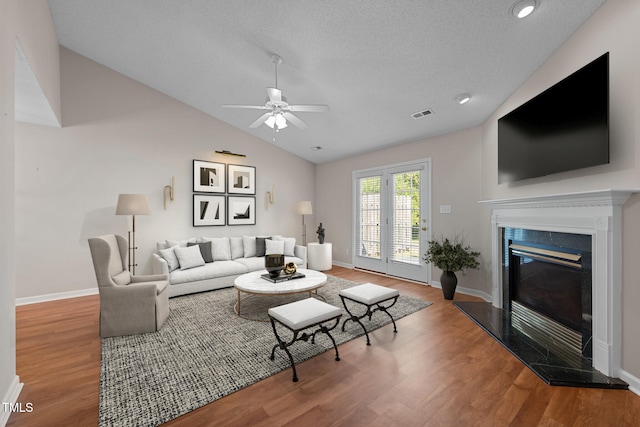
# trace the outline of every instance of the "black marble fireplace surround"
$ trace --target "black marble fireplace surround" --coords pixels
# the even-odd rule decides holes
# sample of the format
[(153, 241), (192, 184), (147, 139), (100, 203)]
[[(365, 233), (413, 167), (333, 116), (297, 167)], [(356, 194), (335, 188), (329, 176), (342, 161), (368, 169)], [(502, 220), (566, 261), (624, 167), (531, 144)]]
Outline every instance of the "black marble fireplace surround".
[[(608, 377), (592, 367), (591, 351), (592, 329), (592, 275), (591, 236), (565, 233), (502, 228), (503, 278), (503, 309), (494, 308), (491, 303), (477, 302), (455, 302), (453, 303), (549, 385), (626, 389), (628, 385), (622, 380)], [(521, 323), (511, 312), (513, 298), (530, 309), (574, 331), (582, 341), (581, 349), (569, 350), (556, 338), (546, 339), (545, 333), (533, 330), (528, 324), (523, 330)], [(558, 265), (552, 259), (543, 262), (520, 255), (514, 255), (510, 249), (511, 243), (559, 252), (577, 255), (579, 267)]]

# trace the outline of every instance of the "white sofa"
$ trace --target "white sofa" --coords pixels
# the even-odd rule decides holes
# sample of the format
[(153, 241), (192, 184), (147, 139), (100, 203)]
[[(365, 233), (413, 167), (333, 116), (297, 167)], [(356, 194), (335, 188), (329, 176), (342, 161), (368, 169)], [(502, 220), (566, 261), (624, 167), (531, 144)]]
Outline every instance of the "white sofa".
[(275, 235), (273, 236), (252, 236), (212, 238), (204, 237), (179, 240), (169, 240), (157, 242), (157, 253), (153, 253), (153, 274), (169, 274), (169, 297), (173, 297), (193, 293), (233, 286), (234, 279), (242, 274), (266, 268), (264, 254), (279, 253), (285, 254), (285, 263), (293, 262), (300, 268), (307, 268), (307, 248), (296, 244), (295, 239)]

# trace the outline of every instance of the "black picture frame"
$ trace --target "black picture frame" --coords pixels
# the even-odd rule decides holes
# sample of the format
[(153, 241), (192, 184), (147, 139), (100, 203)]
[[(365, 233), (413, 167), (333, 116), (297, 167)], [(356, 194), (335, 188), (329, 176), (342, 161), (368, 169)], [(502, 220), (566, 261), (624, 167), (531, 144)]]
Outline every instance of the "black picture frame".
[(227, 208), (228, 212), (227, 217), (227, 225), (256, 225), (256, 197), (238, 196), (227, 196)]
[(226, 165), (223, 163), (212, 162), (200, 160), (193, 160), (193, 191), (196, 193), (220, 193), (224, 194), (226, 189)]
[(233, 194), (256, 195), (256, 167), (251, 166), (228, 164), (227, 167), (227, 193)]
[(193, 227), (206, 226), (222, 226), (226, 225), (226, 199), (224, 195), (193, 194)]

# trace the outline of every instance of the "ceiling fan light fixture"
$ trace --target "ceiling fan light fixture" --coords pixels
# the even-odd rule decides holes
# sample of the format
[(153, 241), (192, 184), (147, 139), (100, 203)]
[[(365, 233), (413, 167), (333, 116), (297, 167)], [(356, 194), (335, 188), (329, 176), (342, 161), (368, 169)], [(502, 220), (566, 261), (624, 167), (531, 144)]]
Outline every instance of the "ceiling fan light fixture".
[(537, 0), (520, 0), (513, 5), (512, 12), (513, 16), (520, 19), (524, 18), (530, 15), (534, 11), (537, 6)]
[(281, 113), (277, 113), (275, 117), (275, 125), (280, 129), (286, 128), (287, 126), (287, 122), (285, 118)]
[(270, 115), (264, 123), (271, 128), (275, 128), (274, 127), (276, 120), (275, 116), (274, 115)]

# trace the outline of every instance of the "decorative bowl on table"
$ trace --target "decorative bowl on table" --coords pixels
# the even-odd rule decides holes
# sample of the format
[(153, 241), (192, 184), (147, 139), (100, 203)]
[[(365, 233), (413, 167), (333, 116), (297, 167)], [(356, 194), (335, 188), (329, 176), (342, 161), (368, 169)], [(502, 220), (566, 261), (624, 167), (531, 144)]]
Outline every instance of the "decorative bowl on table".
[(266, 254), (265, 257), (265, 268), (269, 274), (270, 277), (275, 279), (279, 276), (284, 267), (284, 255), (280, 254)]

